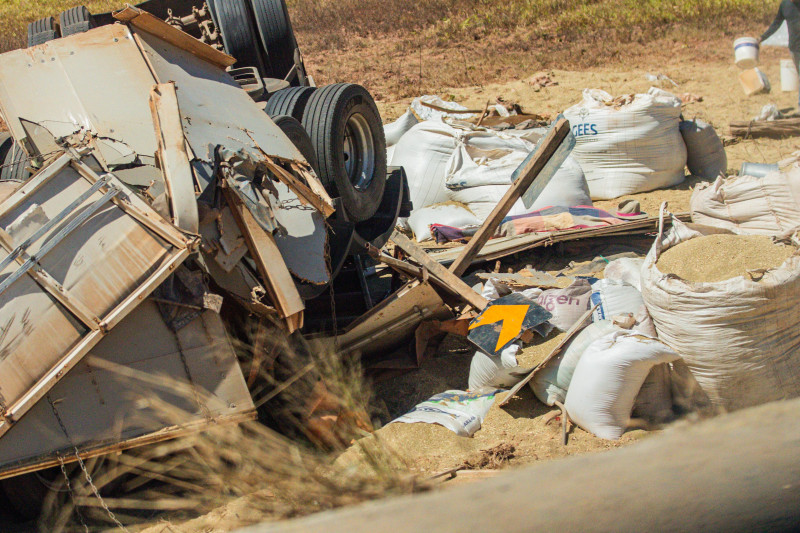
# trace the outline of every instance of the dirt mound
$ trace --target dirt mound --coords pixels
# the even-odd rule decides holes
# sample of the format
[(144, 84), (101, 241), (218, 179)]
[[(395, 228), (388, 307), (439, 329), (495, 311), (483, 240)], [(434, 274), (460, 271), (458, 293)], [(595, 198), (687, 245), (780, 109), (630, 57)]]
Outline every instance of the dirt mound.
[(683, 279), (694, 282), (718, 282), (741, 276), (747, 276), (750, 271), (764, 270), (778, 267), (795, 252), (795, 248), (787, 245), (775, 244), (770, 237), (758, 235), (731, 235), (719, 234), (695, 238), (668, 249), (662, 254), (657, 263), (658, 270), (666, 274), (673, 274)]
[(496, 401), (487, 414), (481, 429), (472, 438), (460, 437), (440, 425), (421, 423), (394, 423), (383, 427), (370, 436), (356, 442), (336, 460), (336, 467), (358, 469), (361, 465), (377, 457), (393, 468), (407, 468), (421, 475), (430, 475), (466, 464), (477, 465), (493, 450), (510, 450), (509, 446), (513, 447), (513, 457), (507, 454), (499, 461), (481, 468), (493, 468), (529, 464), (537, 461), (605, 450), (626, 445), (650, 433), (641, 430), (629, 431), (618, 441), (605, 441), (574, 426), (570, 432), (568, 445), (562, 445), (560, 423), (545, 424), (544, 416), (553, 410), (537, 400), (529, 389), (525, 388), (509, 404), (500, 409), (499, 404), (507, 393), (498, 394)]

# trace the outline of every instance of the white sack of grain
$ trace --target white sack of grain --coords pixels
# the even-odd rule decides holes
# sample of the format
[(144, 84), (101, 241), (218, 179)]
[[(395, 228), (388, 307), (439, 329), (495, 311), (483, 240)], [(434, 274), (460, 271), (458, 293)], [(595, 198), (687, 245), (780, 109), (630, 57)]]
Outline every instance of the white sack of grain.
[(617, 315), (621, 315), (629, 313), (636, 314), (644, 303), (640, 291), (634, 286), (622, 281), (614, 279), (602, 279), (592, 284), (591, 306), (598, 305), (593, 314), (593, 321), (612, 319)]
[(800, 308), (797, 304), (797, 296), (800, 292), (800, 256), (794, 254), (778, 267), (766, 271), (758, 282), (742, 275), (721, 282), (691, 282), (674, 275), (661, 273), (656, 263), (663, 252), (679, 244), (710, 233), (708, 228), (688, 226), (673, 216), (670, 230), (664, 231), (662, 210), (662, 223), (657, 237), (645, 261), (642, 271), (642, 295), (660, 339), (679, 353), (716, 410), (733, 410), (772, 401), (800, 396)]
[(605, 267), (603, 277), (604, 279), (622, 281), (634, 287), (638, 290), (641, 290), (641, 268), (645, 259), (639, 258), (620, 258), (612, 261)]
[(439, 120), (429, 120), (416, 125), (403, 135), (395, 146), (390, 166), (404, 166), (408, 181), (410, 197), (415, 210), (450, 200), (448, 190), (445, 186), (447, 166), (458, 144), (458, 137), (463, 132)]
[(401, 137), (419, 122), (409, 108), (403, 115), (393, 122), (384, 125), (384, 130), (387, 148), (393, 146), (398, 143)]
[[(583, 171), (578, 163), (573, 157), (569, 156), (556, 173), (530, 208), (526, 208), (521, 200), (517, 201), (509, 211), (507, 216), (514, 216), (526, 214), (550, 206), (559, 206), (568, 207), (593, 205)], [(455, 190), (451, 190), (450, 197), (453, 201), (466, 204), (481, 221), (485, 220), (510, 187), (513, 168), (506, 178), (505, 184), (483, 185)]]
[(621, 329), (608, 320), (590, 323), (567, 344), (561, 354), (553, 358), (536, 371), (529, 385), (538, 399), (547, 405), (553, 405), (557, 402), (563, 403), (565, 399), (575, 369), (586, 348), (594, 342), (610, 333)]
[(693, 223), (755, 234), (778, 235), (800, 225), (800, 168), (795, 167), (785, 172), (772, 172), (761, 178), (749, 176), (732, 177), (728, 179), (718, 178), (712, 183), (705, 182), (697, 185), (693, 192), (690, 204)]
[(536, 300), (538, 304), (553, 315), (549, 322), (561, 331), (567, 331), (585, 314), (588, 308), (592, 290), (590, 283), (584, 279), (577, 279), (568, 287), (561, 289), (549, 289), (542, 292)]
[(517, 384), (527, 373), (519, 366), (516, 357), (521, 348), (519, 344), (512, 344), (500, 352), (500, 356), (490, 356), (478, 350), (474, 355), (471, 362), (468, 383), (469, 390), (474, 391), (484, 387), (503, 388), (510, 388)]
[(692, 175), (714, 180), (721, 174), (725, 174), (727, 170), (727, 156), (722, 142), (712, 126), (702, 120), (696, 119), (692, 121), (681, 121), (679, 128), (687, 149), (687, 167)]
[(584, 89), (583, 101), (564, 112), (578, 143), (571, 154), (580, 164), (585, 174), (592, 200), (602, 200), (677, 185), (683, 181), (687, 157), (686, 148), (679, 130), (681, 100), (666, 91), (652, 88), (645, 94), (639, 94), (614, 100), (610, 94), (596, 89)]
[(413, 232), (417, 241), (424, 241), (432, 238), (430, 227), (433, 224), (439, 224), (461, 228), (478, 225), (479, 221), (470, 211), (461, 206), (449, 204), (441, 204), (414, 210), (408, 220), (408, 224)]
[(490, 185), (510, 185), (512, 174), (520, 165), (535, 147), (533, 143), (521, 138), (502, 134), (493, 130), (465, 131), (448, 165), (446, 185), (449, 189), (454, 190)]
[(602, 438), (613, 440), (619, 439), (628, 427), (634, 403), (648, 375), (654, 366), (679, 359), (679, 355), (669, 347), (656, 340), (635, 332), (617, 331), (609, 334), (596, 341), (586, 348), (576, 367), (566, 395), (565, 406), (570, 419), (584, 429)]
[(475, 113), (463, 113), (469, 109), (456, 102), (443, 100), (442, 98), (436, 95), (426, 95), (415, 98), (411, 103), (410, 108), (416, 116), (423, 121), (434, 120), (442, 120), (446, 118), (458, 120), (469, 120), (475, 117)]

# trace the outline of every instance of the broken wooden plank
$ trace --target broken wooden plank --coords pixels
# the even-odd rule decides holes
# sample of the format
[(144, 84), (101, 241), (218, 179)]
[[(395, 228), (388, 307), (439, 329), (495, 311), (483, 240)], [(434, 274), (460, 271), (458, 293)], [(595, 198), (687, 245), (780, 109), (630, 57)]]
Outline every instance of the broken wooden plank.
[[(488, 242), (478, 254), (473, 258), (472, 263), (490, 261), (543, 246), (548, 246), (561, 242), (566, 242), (588, 238), (612, 237), (647, 233), (657, 231), (659, 217), (652, 217), (646, 219), (622, 223), (617, 225), (594, 228), (563, 230), (546, 233), (534, 233), (494, 239)], [(463, 251), (465, 246), (451, 248), (438, 252), (428, 253), (431, 258), (442, 264), (452, 264)], [(691, 215), (687, 213), (682, 213), (674, 216), (682, 221), (691, 222)]]
[(296, 164), (292, 165), (295, 170), (304, 174), (309, 185), (308, 186), (282, 167), (264, 152), (265, 158), (264, 162), (268, 167), (276, 176), (280, 180), (295, 194), (302, 203), (312, 206), (323, 214), (325, 218), (333, 214), (335, 210), (331, 199), (317, 179), (316, 176)]
[(767, 121), (738, 121), (730, 123), (730, 135), (735, 137), (752, 138), (766, 137), (771, 138), (780, 138), (796, 136), (800, 135), (800, 118), (789, 118)]
[(194, 188), (194, 175), (187, 151), (176, 90), (174, 82), (153, 85), (149, 100), (158, 147), (158, 155), (168, 194), (174, 223), (182, 229), (194, 233), (199, 232), (199, 219), (197, 203)]
[(569, 341), (579, 332), (583, 329), (585, 323), (591, 316), (594, 311), (600, 304), (597, 304), (588, 310), (581, 317), (566, 333), (564, 337), (545, 359), (530, 371), (527, 376), (511, 389), (509, 393), (499, 404), (500, 407), (505, 406), (535, 375), (547, 362), (560, 353)]
[(532, 187), (547, 163), (570, 133), (569, 121), (561, 117), (554, 125), (542, 141), (534, 155), (519, 172), (519, 176), (490, 214), (477, 232), (463, 249), (460, 256), (453, 263), (448, 270), (458, 277), (464, 273), (489, 239), (494, 236), (498, 227), (516, 201), (520, 199), (530, 187)]
[(236, 63), (236, 58), (222, 52), (178, 29), (168, 24), (164, 21), (147, 12), (127, 4), (126, 7), (112, 14), (115, 19), (156, 36), (173, 45), (184, 50), (201, 59), (224, 69)]
[(255, 262), (272, 302), (285, 322), (289, 333), (293, 332), (302, 326), (302, 316), (305, 306), (298, 292), (292, 276), (287, 267), (272, 235), (264, 231), (250, 212), (228, 188), (224, 188), (226, 198), (239, 228), (246, 241), (251, 256)]
[(366, 244), (366, 248), (367, 252), (373, 259), (386, 265), (398, 272), (405, 275), (415, 277), (420, 279), (424, 277), (424, 269), (393, 257), (385, 253), (384, 253), (367, 243)]
[(476, 277), (482, 280), (497, 279), (504, 283), (529, 287), (562, 288), (567, 284), (572, 283), (574, 278), (564, 277), (556, 277), (544, 272), (537, 272), (532, 272), (528, 275), (519, 273), (477, 273)]
[(428, 270), (434, 282), (461, 298), (470, 305), (479, 311), (485, 309), (489, 303), (487, 299), (477, 293), (456, 275), (431, 258), (425, 251), (400, 232), (394, 231), (391, 237), (392, 241), (407, 254), (424, 268)]

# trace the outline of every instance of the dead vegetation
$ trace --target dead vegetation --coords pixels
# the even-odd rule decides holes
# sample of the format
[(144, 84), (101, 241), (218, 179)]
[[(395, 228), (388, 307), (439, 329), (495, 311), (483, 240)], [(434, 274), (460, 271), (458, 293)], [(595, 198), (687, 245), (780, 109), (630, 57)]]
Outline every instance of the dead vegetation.
[[(279, 353), (275, 364), (283, 367), (279, 373), (262, 368), (254, 385), (254, 399), (269, 415), (268, 420), (216, 425), (210, 430), (86, 463), (86, 474), (78, 466), (67, 465), (67, 477), (53, 470), (51, 487), (37, 528), (42, 531), (69, 531), (74, 527), (124, 527), (132, 531), (187, 533), (197, 531), (222, 532), (259, 522), (295, 517), (390, 495), (413, 492), (425, 487), (390, 458), (392, 452), (383, 448), (373, 448), (357, 471), (333, 468), (333, 458), (355, 439), (367, 435), (369, 388), (362, 380), (360, 368), (333, 354), (303, 353), (287, 338), (275, 338), (266, 351)], [(139, 399), (148, 402), (168, 424), (178, 424), (188, 415), (164, 401), (151, 397)], [(164, 378), (157, 385), (176, 394), (194, 395), (197, 391)], [(120, 366), (116, 369), (131, 380), (155, 381), (149, 376)], [(289, 438), (264, 424), (274, 425), (280, 419)], [(253, 347), (238, 346), (239, 355), (246, 357)], [(290, 381), (276, 382), (277, 375), (291, 375)], [(281, 395), (262, 392), (280, 390)]]
[(355, 79), (371, 89), (379, 99), (441, 92), (446, 87), (481, 85), (499, 79), (525, 79), (533, 72), (547, 68), (584, 69), (616, 64), (636, 65), (649, 61), (654, 53), (665, 58), (684, 56), (702, 60), (714, 58), (717, 50), (728, 52), (731, 39), (737, 33), (769, 22), (774, 14), (772, 5), (750, 0), (685, 0), (676, 2), (648, 3), (620, 0), (566, 2), (561, 0), (515, 0), (507, 2), (490, 2), (479, 0), (440, 0), (422, 3), (374, 0), (348, 0), (340, 2), (313, 0), (294, 0), (290, 5), (296, 30), (310, 70), (320, 84), (343, 79)]
[[(436, 0), (429, 2), (407, 2), (400, 0), (289, 0), (289, 8), (303, 53), (318, 85), (345, 80), (357, 81), (371, 90), (378, 100), (437, 92), (446, 87), (478, 85), (500, 79), (525, 79), (533, 72), (547, 68), (580, 69), (624, 63), (629, 66), (648, 61), (654, 52), (663, 57), (690, 56), (696, 59), (711, 59), (719, 49), (727, 53), (731, 38), (739, 32), (769, 23), (775, 6), (755, 0), (682, 0), (674, 2), (644, 3), (631, 0), (513, 0), (506, 2), (479, 0)], [(0, 3), (0, 23), (4, 29), (0, 42), (1, 51), (24, 46), (27, 22), (81, 3), (96, 13), (122, 7), (124, 2), (113, 0), (10, 0)]]

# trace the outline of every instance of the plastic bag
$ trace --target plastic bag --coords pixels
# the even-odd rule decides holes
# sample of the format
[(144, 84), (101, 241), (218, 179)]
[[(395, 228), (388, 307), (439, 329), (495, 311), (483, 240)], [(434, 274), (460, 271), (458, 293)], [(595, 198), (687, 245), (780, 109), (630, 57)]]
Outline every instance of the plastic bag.
[(495, 400), (495, 396), (500, 390), (467, 392), (455, 390), (449, 390), (434, 396), (428, 400), (417, 405), (408, 413), (392, 421), (391, 423), (428, 423), (437, 424), (449, 429), (460, 436), (470, 437), (479, 430), (485, 417)]

